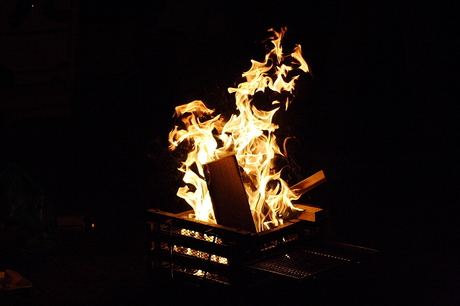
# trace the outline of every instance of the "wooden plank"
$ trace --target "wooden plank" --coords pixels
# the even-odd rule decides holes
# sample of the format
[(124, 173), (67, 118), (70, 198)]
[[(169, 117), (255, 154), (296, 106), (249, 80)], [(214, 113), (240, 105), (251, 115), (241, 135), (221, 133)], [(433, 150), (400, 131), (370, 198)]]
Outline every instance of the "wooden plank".
[(235, 156), (233, 155), (209, 163), (205, 165), (209, 190), (217, 223), (226, 226), (241, 229), (256, 233), (256, 229), (248, 201), (246, 192), (243, 185)]
[(299, 196), (309, 191), (318, 186), (326, 181), (326, 178), (323, 171), (322, 170), (318, 172), (305, 179), (298, 183), (290, 187), (291, 190)]
[(301, 209), (304, 211), (293, 212), (293, 213), (292, 217), (295, 218), (312, 222), (317, 222), (324, 218), (324, 213), (323, 209), (316, 207), (311, 206), (302, 204), (292, 204), (297, 208)]

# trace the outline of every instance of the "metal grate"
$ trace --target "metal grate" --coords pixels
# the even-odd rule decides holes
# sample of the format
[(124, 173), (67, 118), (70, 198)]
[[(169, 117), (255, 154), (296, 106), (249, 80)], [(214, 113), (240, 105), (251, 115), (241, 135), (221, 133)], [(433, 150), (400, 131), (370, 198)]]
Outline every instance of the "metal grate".
[(353, 245), (330, 241), (323, 241), (319, 244), (313, 244), (308, 246), (304, 248), (304, 251), (310, 253), (339, 259), (345, 261), (351, 261), (358, 260), (369, 255), (373, 254), (377, 252), (376, 250)]
[(161, 267), (167, 269), (171, 270), (172, 268), (172, 271), (181, 273), (201, 279), (209, 280), (210, 281), (224, 284), (228, 285), (229, 283), (229, 279), (225, 276), (214, 273), (212, 273), (199, 269), (188, 267), (189, 266), (180, 265), (164, 261), (162, 262), (161, 263)]
[[(225, 257), (198, 250), (191, 248), (184, 247), (182, 246), (174, 245), (173, 248), (173, 253), (182, 255), (186, 255), (204, 260), (210, 261), (224, 265), (228, 265), (228, 259)], [(161, 249), (166, 250), (170, 250), (170, 247), (168, 243), (163, 243), (162, 241), (161, 245)]]
[(264, 251), (277, 248), (282, 245), (286, 244), (290, 242), (296, 241), (300, 239), (298, 234), (296, 232), (295, 234), (291, 234), (284, 236), (279, 237), (275, 240), (269, 241), (259, 245), (259, 247), (260, 251)]
[(375, 250), (336, 242), (322, 242), (284, 253), (275, 255), (247, 264), (248, 267), (296, 279), (302, 279), (345, 263), (361, 259), (378, 251)]
[(160, 224), (160, 229), (162, 232), (169, 233), (177, 235), (189, 237), (200, 240), (215, 243), (219, 245), (225, 245), (221, 238), (217, 236), (212, 234), (204, 233), (197, 231), (184, 228), (174, 227), (167, 224)]

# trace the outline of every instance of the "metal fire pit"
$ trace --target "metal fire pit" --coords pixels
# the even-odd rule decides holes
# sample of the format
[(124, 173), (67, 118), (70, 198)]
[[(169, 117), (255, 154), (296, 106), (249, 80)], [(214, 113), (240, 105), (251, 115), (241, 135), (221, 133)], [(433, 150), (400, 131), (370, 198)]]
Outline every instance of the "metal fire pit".
[(155, 278), (160, 279), (175, 279), (200, 284), (209, 283), (242, 286), (247, 286), (272, 276), (282, 276), (297, 279), (302, 279), (344, 263), (356, 260), (375, 252), (374, 250), (348, 245), (322, 241), (321, 236), (320, 223), (303, 220), (293, 219), (279, 227), (259, 233), (252, 233), (247, 231), (195, 220), (187, 217), (191, 211), (178, 214), (174, 214), (158, 210), (148, 210), (148, 222), (150, 226), (150, 240), (149, 263)]

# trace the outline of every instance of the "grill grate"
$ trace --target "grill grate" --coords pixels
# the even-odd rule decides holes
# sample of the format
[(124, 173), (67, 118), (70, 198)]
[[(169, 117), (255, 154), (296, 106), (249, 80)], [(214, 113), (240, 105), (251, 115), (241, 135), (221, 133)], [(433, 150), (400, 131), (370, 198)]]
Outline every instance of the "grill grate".
[(334, 242), (323, 242), (307, 246), (285, 253), (274, 255), (248, 264), (245, 266), (255, 269), (273, 273), (284, 276), (297, 279), (302, 279), (312, 275), (348, 262), (355, 261), (377, 252), (376, 250), (356, 246)]

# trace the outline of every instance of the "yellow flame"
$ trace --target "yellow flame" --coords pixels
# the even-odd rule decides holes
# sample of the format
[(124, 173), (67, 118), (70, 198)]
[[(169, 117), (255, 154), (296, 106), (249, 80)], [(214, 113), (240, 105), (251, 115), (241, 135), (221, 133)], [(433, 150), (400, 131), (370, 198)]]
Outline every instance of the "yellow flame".
[[(282, 224), (282, 216), (288, 208), (296, 210), (290, 202), (298, 198), (289, 188), (286, 182), (280, 177), (282, 169), (274, 169), (274, 158), (283, 154), (276, 142), (275, 132), (278, 126), (272, 122), (273, 117), (280, 107), (280, 101), (275, 100), (271, 103), (278, 106), (271, 110), (257, 109), (252, 102), (256, 92), (264, 92), (267, 88), (276, 93), (288, 92), (291, 98), (295, 83), (299, 75), (289, 77), (289, 72), (298, 69), (309, 73), (309, 68), (301, 53), (301, 46), (297, 45), (291, 54), (284, 55), (281, 44), (286, 28), (282, 28), (280, 32), (270, 29), (274, 36), (270, 38), (273, 48), (267, 52), (263, 63), (251, 59), (252, 67), (241, 75), (246, 79), (235, 88), (229, 88), (228, 92), (234, 94), (237, 113), (226, 119), (219, 115), (215, 115), (213, 110), (208, 108), (203, 102), (198, 100), (176, 107), (174, 115), (182, 121), (169, 134), (170, 149), (174, 150), (181, 144), (186, 144), (189, 149), (186, 159), (178, 169), (184, 173), (183, 179), (185, 186), (179, 188), (177, 195), (185, 200), (194, 210), (195, 218), (204, 221), (215, 222), (211, 199), (205, 179), (203, 164), (235, 153), (239, 166), (243, 169), (245, 178), (245, 188), (257, 231), (262, 231)], [(285, 109), (287, 109), (292, 99), (288, 98), (285, 102)]]

